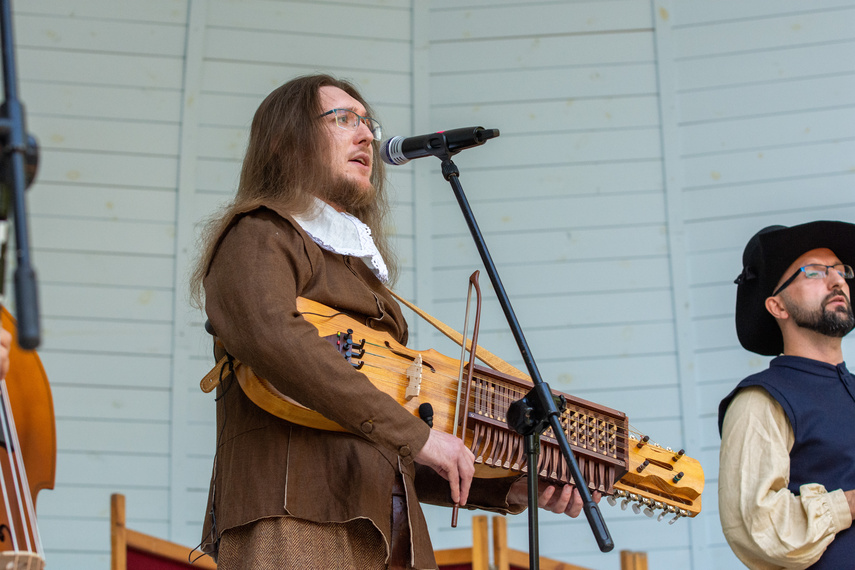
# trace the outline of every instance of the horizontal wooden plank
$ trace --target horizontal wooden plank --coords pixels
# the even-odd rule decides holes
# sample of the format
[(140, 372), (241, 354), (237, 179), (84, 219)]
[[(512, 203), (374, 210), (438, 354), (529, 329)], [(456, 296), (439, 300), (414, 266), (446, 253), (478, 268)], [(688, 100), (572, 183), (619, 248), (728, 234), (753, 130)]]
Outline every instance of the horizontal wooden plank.
[[(180, 119), (181, 105), (180, 91), (174, 90), (150, 89), (139, 87), (118, 87), (60, 84), (50, 82), (22, 81), (20, 85), (20, 97), (26, 106), (26, 110), (32, 121), (36, 116), (53, 117), (67, 117), (109, 119), (116, 119), (128, 121), (156, 121), (177, 123)], [(40, 138), (44, 135), (30, 127), (31, 133)]]
[(787, 145), (805, 145), (844, 140), (852, 136), (852, 128), (855, 124), (855, 105), (851, 108), (810, 111), (783, 115), (767, 116), (684, 126), (681, 130), (681, 155), (686, 156), (731, 152), (742, 149), (757, 149), (763, 147), (777, 147)]
[[(108, 564), (110, 555), (110, 537), (109, 520), (74, 520), (75, 533), (69, 532), (69, 520), (44, 518), (39, 520), (39, 529), (43, 543), (59, 553), (69, 553), (82, 552), (86, 554), (70, 558), (78, 563), (82, 561), (94, 562), (98, 553), (102, 553)], [(52, 551), (48, 550), (46, 554), (46, 563), (55, 564)], [(94, 568), (99, 566), (90, 566)]]
[(721, 442), (718, 434), (717, 419), (719, 404), (724, 397), (726, 396), (735, 388), (736, 384), (724, 383), (706, 383), (698, 386), (698, 390), (699, 414), (704, 416), (703, 422), (709, 427), (703, 431), (703, 437), (702, 442), (704, 446), (715, 447)]
[[(530, 330), (529, 334), (534, 334), (534, 328), (554, 333), (554, 329), (561, 330), (592, 325), (645, 323), (668, 321), (673, 318), (671, 305), (670, 292), (666, 290), (640, 291), (632, 294), (616, 295), (610, 292), (580, 294), (576, 295), (555, 295), (547, 305), (543, 298), (516, 298), (513, 302), (517, 315), (524, 330)], [(496, 301), (488, 298), (483, 300), (481, 331), (507, 330), (506, 321)], [(444, 311), (440, 310), (446, 303), (435, 303), (440, 320)], [(458, 306), (462, 300), (456, 300)], [(492, 346), (485, 342), (485, 346)]]
[[(532, 168), (521, 165), (462, 171), (460, 178), (470, 202), (476, 205), (482, 201), (544, 198), (548, 197), (599, 196), (611, 194), (642, 193), (663, 189), (662, 163), (658, 160), (616, 163), (602, 163), (555, 165), (544, 165)], [(430, 193), (435, 203), (455, 202), (450, 188), (443, 188), (441, 175), (437, 173), (433, 185), (437, 188)]]
[(694, 357), (697, 363), (696, 377), (699, 384), (718, 382), (723, 383), (732, 388), (745, 377), (766, 369), (771, 358), (762, 356), (749, 352), (737, 344), (728, 348), (696, 352)]
[(215, 160), (224, 159), (229, 161), (238, 162), (242, 161), (246, 152), (249, 133), (245, 128), (235, 128), (198, 126), (198, 133), (197, 154), (201, 159)]
[(852, 94), (855, 90), (855, 74), (803, 78), (787, 81), (733, 86), (685, 93), (679, 96), (681, 123), (706, 122), (751, 117), (760, 115), (783, 114), (816, 109), (852, 106)]
[(687, 259), (688, 265), (689, 287), (719, 285), (730, 285), (735, 295), (736, 285), (732, 282), (740, 272), (742, 267), (742, 248), (735, 247), (733, 248), (724, 248), (718, 251), (700, 252), (689, 255)]
[[(634, 128), (655, 126), (659, 124), (658, 102), (655, 96), (645, 95), (634, 97), (616, 97), (585, 99), (571, 95), (560, 100), (485, 104), (481, 103), (461, 106), (442, 105), (432, 108), (431, 121), (437, 125), (480, 125), (486, 128), (499, 128), (502, 134), (543, 133), (559, 130), (585, 130)], [(504, 96), (507, 90), (499, 92)]]
[[(182, 464), (184, 470), (185, 480), (192, 486), (181, 492), (187, 492), (188, 500), (186, 516), (188, 520), (192, 520), (196, 526), (201, 527), (201, 523), (205, 513), (214, 460), (213, 449), (214, 444), (212, 435), (210, 448), (212, 453), (203, 457), (197, 455), (184, 460)], [(212, 427), (210, 431), (214, 433), (216, 429)], [(193, 503), (190, 502), (191, 496)]]
[(57, 386), (75, 387), (80, 385), (130, 388), (167, 389), (171, 388), (171, 360), (169, 356), (136, 356), (138, 355), (93, 353), (97, 348), (92, 346), (88, 352), (66, 352), (44, 347), (39, 350), (41, 360), (52, 385)]
[(249, 3), (211, 2), (208, 9), (207, 26), (255, 31), (265, 30), (285, 34), (312, 34), (376, 38), (381, 30), (383, 38), (408, 41), (411, 28), (411, 10), (396, 6), (389, 6), (385, 3), (355, 3), (341, 13), (346, 17), (336, 17), (336, 7), (329, 7), (327, 17), (319, 17), (319, 7), (313, 3), (270, 1), (256, 1)]
[[(504, 265), (501, 272), (502, 282), (506, 290), (530, 297), (539, 295), (548, 297), (552, 295), (609, 290), (614, 291), (629, 291), (670, 287), (670, 273), (668, 260), (665, 256), (656, 258), (604, 260), (572, 261), (546, 264), (542, 263), (513, 266)], [(432, 291), (434, 298), (450, 299), (460, 295), (473, 269), (467, 268), (453, 268), (432, 271)], [(485, 296), (494, 294), (487, 275), (482, 275), (481, 288)]]
[[(209, 413), (210, 421), (203, 424), (192, 424), (185, 427), (183, 431), (187, 438), (187, 441), (193, 442), (189, 449), (193, 453), (193, 457), (188, 459), (187, 470), (194, 475), (190, 479), (198, 482), (210, 477), (211, 465), (216, 443), (216, 436), (215, 413), (213, 402), (209, 395), (205, 395), (211, 400), (209, 408)], [(200, 467), (194, 464), (195, 458), (201, 455), (203, 451), (209, 451), (205, 458), (199, 460), (203, 467)], [(196, 390), (201, 393), (201, 390)]]
[[(711, 219), (738, 216), (747, 212), (762, 212), (779, 201), (781, 196), (787, 196), (786, 204), (780, 204), (790, 210), (805, 210), (835, 206), (847, 203), (852, 194), (853, 172), (843, 172), (826, 176), (811, 176), (808, 182), (804, 177), (742, 184), (727, 185), (721, 188), (702, 188), (685, 192), (682, 199), (687, 208), (686, 220)], [(805, 192), (806, 184), (810, 185), (811, 192)]]
[[(64, 568), (97, 568), (108, 567), (111, 561), (109, 549), (104, 549), (95, 551), (61, 550), (45, 546), (45, 558), (52, 566)], [(66, 528), (62, 531), (67, 533), (67, 522), (65, 522)], [(41, 532), (44, 540), (45, 533)]]
[[(667, 254), (667, 234), (664, 224), (641, 225), (628, 227), (612, 226), (586, 228), (569, 225), (564, 229), (531, 233), (532, 247), (518, 248), (520, 235), (495, 233), (485, 236), (487, 244), (494, 257), (501, 255), (505, 263), (536, 262), (561, 262), (599, 258), (622, 259), (648, 255), (658, 256)], [(434, 267), (467, 267), (473, 270), (478, 266), (473, 266), (474, 244), (470, 235), (464, 234), (452, 236), (437, 236), (433, 242)]]
[(174, 287), (173, 279), (174, 273), (174, 259), (169, 256), (150, 256), (101, 253), (94, 253), (33, 249), (32, 258), (40, 283), (117, 286), (131, 286), (161, 288)]
[[(248, 133), (252, 118), (263, 99), (264, 95), (256, 96), (249, 96), (242, 94), (214, 93), (204, 93), (200, 100), (200, 125), (215, 127), (227, 127), (244, 130)], [(406, 105), (379, 101), (363, 93), (363, 96), (375, 110), (374, 116), (382, 125), (384, 138), (388, 138), (396, 134), (409, 134), (411, 118), (410, 107)], [(402, 79), (394, 82), (395, 86), (392, 90), (396, 92), (410, 82)], [(360, 93), (364, 91), (360, 86)]]
[[(807, 7), (802, 0), (778, 0), (774, 4), (745, 2), (740, 0), (719, 0), (715, 2), (707, 2), (693, 3), (689, 9), (676, 10), (674, 16), (675, 27), (698, 26), (725, 21), (762, 19), (778, 15), (805, 13)], [(851, 7), (851, 2), (847, 0), (818, 0), (810, 5), (810, 11), (817, 11), (832, 10), (840, 8), (847, 9)]]
[(467, 168), (491, 168), (511, 165), (530, 166), (601, 162), (617, 164), (627, 161), (653, 161), (662, 157), (661, 134), (658, 128), (643, 128), (608, 131), (562, 132), (527, 135), (512, 135), (499, 138), (480, 147), (470, 149), (454, 159), (463, 174)]
[(51, 150), (41, 154), (36, 182), (69, 183), (92, 185), (110, 185), (123, 187), (165, 189), (172, 190), (177, 186), (177, 177), (178, 161), (176, 157), (129, 155), (106, 152), (79, 152), (75, 150)]
[(348, 80), (357, 85), (361, 94), (375, 107), (383, 105), (411, 105), (412, 88), (409, 70), (376, 69), (355, 69), (348, 65), (349, 61), (343, 60), (322, 66), (308, 67), (300, 61), (238, 62), (223, 60), (205, 60), (202, 64), (203, 74), (201, 81), (201, 90), (207, 94), (220, 93), (246, 97), (257, 102), (252, 107), (252, 113), (267, 94), (294, 77), (318, 72), (327, 73), (339, 78)]
[[(170, 396), (168, 391), (142, 388), (133, 389), (128, 387), (124, 389), (82, 386), (69, 386), (64, 384), (54, 386), (53, 390), (55, 414), (58, 419), (69, 420), (97, 419), (101, 420), (136, 421), (131, 430), (136, 430), (138, 437), (148, 432), (142, 421), (149, 423), (166, 422), (170, 421)], [(75, 441), (72, 437), (62, 440), (69, 447), (60, 447), (64, 451), (90, 451), (90, 443)], [(128, 441), (123, 452), (138, 453), (132, 441)], [(111, 430), (111, 423), (100, 421), (102, 430)], [(115, 449), (101, 449), (96, 451), (118, 451)], [(169, 449), (163, 448), (160, 453), (167, 454)]]
[[(538, 353), (537, 364), (543, 378), (554, 389), (573, 394), (579, 391), (588, 391), (595, 390), (602, 385), (614, 389), (632, 388), (637, 386), (658, 387), (662, 389), (669, 389), (678, 384), (675, 354), (611, 355), (604, 357), (589, 356), (572, 347), (560, 354)], [(518, 351), (513, 359), (518, 368), (523, 367)], [(613, 330), (618, 331), (621, 325), (614, 325)]]
[[(615, 196), (581, 196), (546, 198), (529, 202), (524, 210), (513, 202), (481, 203), (471, 207), (484, 235), (499, 232), (537, 232), (537, 236), (532, 236), (532, 245), (536, 246), (545, 230), (555, 230), (572, 231), (572, 229), (591, 228), (604, 225), (617, 226), (628, 224), (643, 226), (664, 223), (664, 197), (659, 191)], [(442, 219), (454, 216), (463, 218), (458, 208), (452, 205), (439, 205), (434, 208), (434, 215)], [(437, 236), (442, 236), (442, 228), (435, 230)]]
[[(491, 70), (502, 70), (522, 68), (588, 66), (608, 64), (644, 63), (654, 61), (653, 30), (643, 30), (618, 33), (569, 36), (550, 36), (527, 38), (496, 39), (467, 42), (465, 57), (458, 42), (432, 43), (430, 47), (430, 61), (443, 61), (442, 73), (481, 72)], [(496, 57), (496, 54), (514, 54), (510, 57)]]
[(706, 318), (701, 321), (694, 322), (692, 328), (694, 332), (694, 345), (697, 350), (717, 350), (726, 349), (739, 346), (739, 344), (734, 323), (734, 319), (732, 315), (725, 315), (721, 316), (714, 316)]
[(695, 287), (690, 290), (690, 310), (692, 318), (701, 318), (716, 317), (726, 315), (732, 315), (734, 311), (736, 295), (737, 290), (735, 285), (726, 283), (707, 286)]
[(801, 178), (837, 174), (851, 174), (853, 165), (852, 158), (855, 153), (855, 139), (838, 141), (810, 143), (776, 148), (761, 148), (737, 151), (731, 153), (690, 157), (683, 159), (685, 187), (715, 187), (774, 179)]
[(766, 226), (775, 225), (784, 225), (789, 226), (821, 219), (834, 220), (848, 220), (855, 219), (855, 207), (848, 203), (822, 202), (820, 194), (815, 196), (820, 199), (810, 208), (791, 209), (777, 200), (770, 201), (768, 207), (763, 210), (749, 211), (744, 216), (696, 221), (686, 224), (686, 241), (687, 251), (691, 253), (729, 249), (739, 250), (739, 260), (744, 246), (755, 233)]
[(32, 216), (30, 220), (32, 243), (41, 248), (48, 248), (56, 250), (67, 250), (152, 255), (172, 255), (174, 251), (174, 225), (169, 223), (136, 222), (128, 221), (94, 220), (40, 216)]
[[(526, 336), (532, 346), (540, 347), (538, 352), (545, 357), (556, 358), (562, 355), (590, 358), (617, 358), (667, 353), (673, 350), (675, 341), (672, 322), (662, 322), (575, 327), (563, 327), (559, 330), (542, 330), (538, 328), (529, 328)], [(642, 386), (650, 383), (658, 385), (663, 381), (657, 376), (646, 378), (636, 378), (635, 386)], [(616, 387), (608, 380), (604, 380), (599, 387), (605, 389)], [(608, 309), (600, 306), (604, 313)]]
[(29, 125), (32, 133), (38, 133), (39, 146), (45, 151), (62, 150), (127, 153), (169, 157), (177, 156), (180, 133), (179, 125), (152, 121), (144, 122), (113, 120), (105, 120), (52, 117), (42, 117), (37, 115), (30, 118)]
[[(23, 47), (15, 51), (19, 63), (17, 67), (19, 78), (23, 81), (59, 82), (86, 85), (136, 87), (178, 90), (182, 88), (183, 57), (177, 56), (134, 56), (106, 53), (95, 53), (40, 49)], [(85, 69), (86, 73), (82, 74), (80, 69)]]
[(39, 288), (40, 306), (41, 314), (45, 317), (109, 319), (119, 319), (139, 322), (144, 321), (172, 323), (174, 296), (172, 289), (162, 289), (131, 287), (111, 287), (87, 285), (75, 285), (42, 283)]
[(852, 73), (855, 63), (852, 58), (840, 57), (841, 52), (847, 49), (846, 44), (834, 43), (833, 44), (801, 45), (767, 51), (714, 56), (705, 58), (703, 65), (699, 65), (696, 59), (677, 61), (675, 66), (681, 92), (732, 86), (762, 83), (776, 83), (804, 78)]
[(74, 351), (84, 351), (88, 353), (99, 353), (136, 355), (167, 356), (173, 354), (173, 328), (171, 323), (159, 323), (155, 324), (142, 322), (101, 321), (97, 320), (42, 318), (43, 349)]
[(148, 0), (144, 3), (140, 3), (133, 0), (87, 0), (83, 2), (70, 2), (66, 0), (43, 0), (34, 3), (28, 2), (15, 3), (14, 12), (16, 19), (18, 14), (35, 14), (65, 17), (70, 19), (83, 18), (113, 20), (143, 21), (158, 23), (185, 24), (187, 17), (187, 0)]
[(556, 35), (610, 32), (652, 27), (651, 11), (647, 3), (634, 0), (623, 0), (612, 2), (575, 2), (559, 4), (495, 5), (479, 8), (464, 6), (455, 10), (432, 10), (430, 24), (432, 42), (502, 37)]
[(110, 494), (119, 493), (126, 495), (127, 517), (131, 520), (144, 520), (163, 519), (168, 505), (168, 491), (164, 489), (154, 489), (136, 488), (123, 485), (110, 488), (91, 487), (83, 485), (57, 485), (55, 489), (38, 494), (38, 514), (41, 519), (79, 518), (88, 519), (110, 519)]
[(53, 16), (21, 14), (15, 18), (16, 44), (21, 47), (109, 53), (114, 54), (171, 56), (184, 57), (186, 27), (183, 22), (157, 23), (150, 21), (126, 21), (99, 19), (70, 18), (65, 15)]
[(60, 450), (57, 455), (57, 486), (81, 485), (119, 488), (130, 486), (136, 486), (154, 489), (163, 489), (168, 486), (169, 458), (167, 454), (159, 455), (143, 455), (108, 453), (77, 453)]
[(747, 52), (821, 43), (830, 43), (855, 39), (853, 28), (855, 21), (855, 8), (824, 11), (803, 12), (796, 14), (776, 15), (771, 7), (769, 14), (761, 19), (733, 20), (683, 29), (678, 28), (673, 31), (674, 48), (678, 59), (701, 58), (715, 54)]
[(176, 193), (171, 190), (161, 190), (89, 186), (44, 181), (38, 184), (28, 195), (28, 211), (33, 215), (97, 218), (108, 220), (134, 220), (154, 222), (171, 222), (175, 221)]
[[(147, 421), (131, 421), (125, 418), (115, 421), (101, 421), (85, 418), (66, 419), (61, 417), (56, 421), (57, 431), (57, 447), (65, 451), (72, 450), (79, 452), (103, 452), (160, 454), (166, 452), (170, 446), (170, 425), (165, 421), (158, 423)], [(61, 387), (57, 394), (62, 395), (67, 394)]]
[[(479, 66), (460, 74), (450, 74), (435, 72), (431, 75), (431, 103), (434, 108), (446, 105), (465, 105), (474, 106), (504, 103), (526, 105), (536, 101), (564, 101), (571, 105), (576, 98), (649, 97), (657, 93), (655, 65), (649, 61), (605, 64), (580, 63), (576, 66), (563, 68), (557, 73), (555, 67), (533, 67), (486, 69)], [(450, 125), (436, 123), (436, 129), (450, 128)], [(531, 89), (532, 84), (539, 87), (535, 90)], [(492, 126), (502, 127), (501, 123)]]
[(345, 32), (340, 28), (337, 33), (334, 27), (326, 35), (294, 34), (283, 34), (272, 31), (245, 31), (221, 28), (207, 28), (206, 33), (205, 58), (210, 59), (237, 62), (275, 63), (280, 65), (284, 63), (305, 65), (315, 69), (342, 65), (341, 53), (361, 53), (358, 61), (348, 61), (348, 65), (354, 69), (380, 71), (409, 72), (411, 60), (411, 45), (407, 42), (373, 36), (369, 38), (343, 37), (333, 34)]
[[(240, 160), (224, 160), (197, 158), (196, 163), (195, 189), (197, 193), (209, 193), (218, 195), (214, 199), (230, 199), (234, 197), (238, 185), (242, 159), (242, 155)], [(205, 201), (205, 198), (201, 196), (197, 199)]]
[(415, 232), (414, 227), (414, 216), (412, 204), (398, 204), (392, 211), (385, 221), (385, 228), (388, 233), (400, 237), (414, 237)]

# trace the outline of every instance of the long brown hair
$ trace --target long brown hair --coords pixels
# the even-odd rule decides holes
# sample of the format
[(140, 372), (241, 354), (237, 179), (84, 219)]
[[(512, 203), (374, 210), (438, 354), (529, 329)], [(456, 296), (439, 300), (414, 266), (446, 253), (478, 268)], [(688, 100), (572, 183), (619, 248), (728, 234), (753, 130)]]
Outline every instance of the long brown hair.
[[(325, 85), (340, 88), (362, 104), (369, 116), (375, 116), (368, 104), (351, 83), (324, 74), (296, 77), (270, 93), (257, 109), (251, 125), (247, 150), (243, 161), (238, 189), (233, 201), (209, 219), (200, 237), (200, 255), (190, 276), (191, 304), (202, 309), (204, 292), (202, 284), (220, 236), (236, 214), (264, 203), (274, 202), (293, 215), (309, 211), (313, 203), (313, 197), (323, 195), (323, 189), (334, 182), (327, 159), (329, 143), (317, 117), (321, 113), (319, 89)], [(388, 266), (392, 280), (397, 274), (397, 265), (382, 223), (389, 209), (385, 185), (385, 167), (379, 159), (379, 143), (374, 140), (374, 157), (371, 178), (376, 193), (373, 202), (349, 212), (370, 226), (376, 244)]]

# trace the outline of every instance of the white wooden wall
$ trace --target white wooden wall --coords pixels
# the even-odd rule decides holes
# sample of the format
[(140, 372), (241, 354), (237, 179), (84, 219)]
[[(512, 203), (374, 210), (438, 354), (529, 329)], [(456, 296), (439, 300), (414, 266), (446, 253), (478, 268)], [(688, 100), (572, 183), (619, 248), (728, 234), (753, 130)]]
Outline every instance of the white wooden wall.
[[(29, 128), (43, 147), (38, 179), (28, 194), (34, 261), (39, 277), (44, 338), (40, 352), (53, 387), (59, 446), (57, 488), (38, 495), (40, 523), (52, 568), (107, 568), (109, 493), (127, 494), (130, 526), (190, 545), (198, 544), (213, 450), (213, 403), (195, 384), (211, 363), (201, 316), (188, 308), (186, 282), (198, 224), (234, 191), (251, 115), (265, 94), (295, 75), (320, 71), (352, 79), (375, 106), (386, 133), (407, 135), (470, 125), (501, 129), (501, 137), (455, 157), (463, 184), (545, 380), (553, 387), (625, 411), (638, 429), (701, 460), (708, 476), (701, 516), (671, 527), (602, 505), (618, 549), (646, 549), (653, 567), (720, 568), (738, 566), (722, 537), (717, 512), (717, 402), (739, 379), (767, 363), (741, 349), (733, 332), (734, 284), (744, 243), (767, 224), (855, 218), (855, 0), (797, 1), (608, 0), (535, 2), (520, 0), (358, 0), (319, 2), (272, 0), (18, 0), (14, 6), (18, 67)], [(398, 290), (450, 324), (461, 327), (467, 275), (482, 266), (455, 201), (433, 158), (389, 170), (398, 208), (393, 221), (404, 271)], [(600, 554), (584, 521), (541, 515), (541, 553), (596, 569), (618, 569), (617, 553)], [(482, 270), (486, 304), (480, 342), (518, 366), (521, 360)], [(427, 508), (437, 548), (469, 544), (468, 517), (452, 531), (447, 509)], [(414, 347), (451, 349), (424, 324), (412, 320)], [(526, 549), (525, 515), (510, 520), (511, 546)]]

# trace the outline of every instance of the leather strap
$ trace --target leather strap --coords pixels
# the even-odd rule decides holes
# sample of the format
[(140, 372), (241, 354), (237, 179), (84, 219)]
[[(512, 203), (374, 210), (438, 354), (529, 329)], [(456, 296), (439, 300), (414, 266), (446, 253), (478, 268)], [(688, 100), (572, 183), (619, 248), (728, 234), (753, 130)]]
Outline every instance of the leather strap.
[[(389, 291), (396, 299), (434, 327), (458, 345), (462, 347), (463, 336), (453, 328), (445, 324), (402, 297), (390, 289)], [(493, 369), (515, 377), (530, 380), (529, 375), (521, 371), (485, 349), (481, 346), (477, 346), (476, 357)], [(471, 350), (471, 340), (467, 339), (467, 350)]]

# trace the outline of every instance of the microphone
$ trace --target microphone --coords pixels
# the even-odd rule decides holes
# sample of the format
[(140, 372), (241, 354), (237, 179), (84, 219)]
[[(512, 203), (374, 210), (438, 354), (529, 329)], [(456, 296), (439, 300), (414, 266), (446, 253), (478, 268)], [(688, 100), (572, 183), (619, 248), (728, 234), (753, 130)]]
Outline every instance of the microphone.
[(412, 159), (428, 156), (440, 156), (447, 150), (450, 156), (462, 150), (483, 144), (486, 140), (497, 137), (500, 133), (498, 129), (488, 129), (478, 126), (453, 129), (430, 134), (405, 138), (400, 136), (393, 137), (385, 142), (381, 147), (380, 152), (381, 160), (390, 165), (402, 165)]
[(433, 427), (433, 422), (434, 414), (433, 409), (431, 404), (426, 402), (421, 404), (418, 409), (419, 416), (429, 427)]

